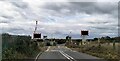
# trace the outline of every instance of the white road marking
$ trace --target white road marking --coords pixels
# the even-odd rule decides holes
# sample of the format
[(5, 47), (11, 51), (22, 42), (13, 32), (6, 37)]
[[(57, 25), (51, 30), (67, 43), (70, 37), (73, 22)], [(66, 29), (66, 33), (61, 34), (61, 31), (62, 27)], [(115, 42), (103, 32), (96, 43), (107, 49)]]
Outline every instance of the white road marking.
[(56, 51), (60, 51), (58, 50), (51, 50), (52, 52)]
[(41, 52), (36, 56), (35, 61), (37, 61), (38, 57), (40, 56)]
[(74, 58), (63, 52), (64, 54), (72, 59), (74, 59)]
[(67, 47), (66, 48), (73, 52), (78, 52), (76, 51), (75, 51)]
[(64, 48), (70, 49), (69, 50), (74, 52), (74, 51), (67, 47)]
[(65, 54), (69, 57), (74, 61), (76, 61), (74, 58), (67, 54), (68, 53), (62, 52)]
[(63, 56), (70, 60), (70, 58), (65, 55), (62, 51), (59, 51)]
[(61, 54), (69, 60), (72, 61), (76, 61), (74, 58), (62, 51), (59, 51)]
[(46, 51), (46, 52), (49, 51), (50, 47), (51, 46), (49, 46)]
[[(71, 61), (77, 61), (75, 59), (66, 53), (60, 50), (51, 50), (51, 52), (54, 51), (52, 52), (56, 51), (60, 52), (64, 57)], [(36, 56), (35, 61), (37, 61), (38, 57), (40, 56), (41, 52)], [(50, 50), (50, 46), (49, 46), (45, 52), (49, 51)], [(71, 49), (67, 47), (65, 47), (73, 52), (77, 52), (76, 51), (72, 51)], [(60, 48), (60, 46), (57, 47)]]
[[(37, 61), (38, 57), (40, 56), (41, 52), (36, 56), (35, 61)], [(46, 52), (49, 51), (50, 47), (51, 46), (49, 46), (46, 51)]]
[(60, 48), (60, 46), (57, 47)]
[(78, 51), (74, 51), (72, 52), (76, 52)]

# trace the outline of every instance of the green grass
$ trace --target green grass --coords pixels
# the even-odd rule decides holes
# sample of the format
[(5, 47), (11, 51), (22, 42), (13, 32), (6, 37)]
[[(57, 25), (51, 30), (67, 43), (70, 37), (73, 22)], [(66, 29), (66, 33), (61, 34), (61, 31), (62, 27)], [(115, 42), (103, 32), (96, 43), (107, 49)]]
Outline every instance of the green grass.
[[(83, 52), (83, 53), (86, 53), (100, 58), (103, 58), (109, 61), (118, 61), (119, 58), (120, 58), (120, 56), (118, 51), (120, 51), (120, 47), (117, 47), (120, 46), (120, 43), (118, 43), (116, 44), (116, 49), (114, 49), (112, 43), (109, 44), (109, 45), (108, 44), (101, 44), (101, 46), (98, 45), (97, 43), (91, 43), (89, 45), (82, 45), (78, 47), (78, 46), (73, 48), (73, 47), (71, 47), (71, 46), (67, 45), (70, 48), (77, 51), (76, 51)], [(118, 49), (119, 49), (119, 50)], [(109, 60), (108, 59), (109, 59)], [(114, 60), (113, 60), (114, 59)]]

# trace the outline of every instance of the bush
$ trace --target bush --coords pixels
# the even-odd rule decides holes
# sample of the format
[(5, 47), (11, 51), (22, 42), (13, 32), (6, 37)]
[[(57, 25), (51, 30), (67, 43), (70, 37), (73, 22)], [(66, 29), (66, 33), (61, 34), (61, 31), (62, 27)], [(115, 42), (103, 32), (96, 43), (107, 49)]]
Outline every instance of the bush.
[(40, 51), (37, 45), (37, 42), (33, 42), (29, 41), (31, 40), (31, 37), (30, 36), (26, 36), (14, 35), (3, 34), (2, 36), (3, 40), (2, 38), (3, 44), (2, 50), (3, 48), (2, 53), (3, 53), (2, 56), (3, 59), (22, 59), (31, 57), (35, 55), (37, 51), (38, 53)]
[(107, 59), (118, 59), (118, 56), (116, 51), (106, 48), (102, 46), (101, 47), (97, 46), (91, 46), (93, 47), (85, 48), (83, 51), (85, 52), (94, 56), (95, 56)]

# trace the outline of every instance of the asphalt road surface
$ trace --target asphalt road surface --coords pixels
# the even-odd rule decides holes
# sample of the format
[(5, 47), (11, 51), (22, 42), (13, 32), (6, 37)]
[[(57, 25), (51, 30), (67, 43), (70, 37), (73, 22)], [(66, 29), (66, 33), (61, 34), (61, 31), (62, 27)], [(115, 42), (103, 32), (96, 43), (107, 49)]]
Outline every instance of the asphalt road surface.
[(35, 61), (104, 61), (102, 60), (101, 59), (87, 54), (78, 52), (76, 51), (71, 50), (71, 49), (64, 46), (49, 46), (47, 50), (40, 55), (39, 54), (38, 59), (37, 57)]

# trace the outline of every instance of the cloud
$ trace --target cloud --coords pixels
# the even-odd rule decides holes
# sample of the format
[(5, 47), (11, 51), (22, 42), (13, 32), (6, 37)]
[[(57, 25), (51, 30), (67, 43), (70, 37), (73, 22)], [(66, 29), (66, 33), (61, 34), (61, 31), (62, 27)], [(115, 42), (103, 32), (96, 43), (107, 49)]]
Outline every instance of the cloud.
[[(70, 32), (73, 32), (70, 34), (74, 37), (72, 38), (80, 38), (80, 31), (83, 30), (89, 30), (90, 32), (90, 34), (88, 38), (100, 37), (102, 34), (102, 36), (106, 36), (107, 35), (112, 37), (117, 35), (118, 27), (117, 29), (118, 19), (117, 21), (118, 12), (117, 14), (118, 9), (117, 2), (70, 2), (70, 0), (63, 0), (59, 2), (56, 0), (53, 2), (48, 2), (50, 1), (45, 2), (44, 0), (23, 0), (3, 0), (5, 1), (0, 1), (0, 6), (2, 7), (3, 5), (3, 8), (0, 8), (0, 26), (2, 26), (2, 28), (0, 28), (1, 31), (2, 30), (1, 34), (3, 32), (7, 32), (13, 34), (23, 34), (32, 35), (33, 31), (34, 31), (35, 23), (36, 19), (38, 22), (38, 27), (37, 32), (43, 33), (41, 34), (44, 35), (48, 35), (48, 37), (53, 37), (51, 36), (58, 38), (65, 38), (65, 36), (69, 35)], [(7, 4), (9, 5), (6, 5)]]
[[(100, 3), (92, 2), (69, 2), (66, 4), (65, 5), (66, 1), (65, 3), (60, 3), (62, 2), (58, 3), (52, 3), (54, 4), (47, 3), (47, 5), (46, 5), (42, 8), (49, 10), (47, 11), (52, 10), (59, 12), (59, 14), (61, 14), (66, 15), (64, 14), (70, 13), (67, 15), (73, 15), (77, 13), (82, 13), (91, 14), (89, 15), (94, 14), (103, 14), (101, 15), (106, 14), (111, 14), (117, 12), (117, 3), (113, 3), (109, 2), (105, 3), (107, 2), (98, 2)], [(65, 8), (68, 12), (63, 14), (62, 12), (62, 10), (64, 10)]]

